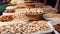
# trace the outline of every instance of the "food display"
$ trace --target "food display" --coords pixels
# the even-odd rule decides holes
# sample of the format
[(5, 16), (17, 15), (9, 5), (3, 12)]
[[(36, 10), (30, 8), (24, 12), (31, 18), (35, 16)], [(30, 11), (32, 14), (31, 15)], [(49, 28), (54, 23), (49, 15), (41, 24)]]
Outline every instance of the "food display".
[(28, 13), (28, 10), (26, 14), (33, 14), (31, 15), (35, 14), (35, 15), (43, 13), (43, 11), (44, 10), (40, 9), (31, 8)]
[(14, 19), (15, 20), (29, 20), (27, 21), (34, 20), (38, 20), (42, 18), (42, 16), (40, 15), (26, 15), (22, 14), (24, 15), (20, 14), (22, 15), (17, 14)]
[[(49, 9), (48, 11), (46, 7), (46, 9), (44, 8), (29, 8), (31, 9), (28, 8), (26, 9), (22, 9), (23, 10), (26, 10), (24, 12), (22, 11), (22, 13), (30, 14), (34, 14), (37, 15), (35, 14), (47, 13), (47, 14), (52, 13), (53, 15), (54, 11), (56, 13), (59, 11), (52, 9), (51, 10), (48, 8)], [(21, 9), (16, 9), (15, 11), (20, 11), (21, 12), (20, 10), (21, 10)], [(44, 11), (45, 10), (47, 11)]]
[(60, 18), (60, 14), (46, 14), (45, 17), (48, 18)]
[(8, 34), (14, 33), (13, 34), (19, 33), (20, 34), (22, 33), (23, 34), (27, 33), (25, 34), (29, 34), (40, 31), (46, 31), (47, 29), (47, 31), (51, 29), (47, 23), (46, 21), (32, 21), (32, 22), (24, 24), (19, 23), (13, 24), (8, 25), (0, 26), (0, 34), (5, 34), (3, 33)]
[(43, 13), (48, 13), (49, 14), (50, 13), (55, 14), (59, 11), (53, 8), (43, 8), (41, 9), (45, 12)]
[(53, 27), (57, 34), (60, 34), (60, 20), (56, 21), (51, 21)]
[[(23, 31), (26, 33), (31, 33), (39, 31), (43, 31), (48, 30), (50, 29), (47, 23), (46, 25), (46, 22), (42, 22), (44, 23), (35, 21), (28, 24), (25, 24), (25, 26), (23, 26)], [(45, 25), (45, 26), (44, 27), (44, 25)]]
[(23, 14), (15, 14), (15, 17), (13, 21), (15, 22), (17, 21), (24, 20), (22, 21), (26, 20), (29, 21), (25, 15)]
[[(56, 30), (58, 32), (60, 33), (60, 24), (56, 24), (54, 23), (55, 25), (53, 25), (52, 20), (54, 22), (60, 21), (60, 14), (57, 14), (58, 10), (52, 7), (52, 6), (46, 5), (44, 3), (40, 3), (39, 0), (11, 0), (8, 6), (6, 7), (6, 10), (4, 11), (3, 14), (0, 16), (0, 34), (47, 34), (47, 33), (50, 33)], [(53, 25), (53, 26), (52, 26)]]
[(27, 19), (28, 20), (38, 20), (42, 18), (43, 10), (39, 9), (31, 8), (32, 9), (28, 9), (24, 8), (26, 9), (15, 9), (16, 12), (15, 13), (25, 14), (21, 16), (24, 16), (25, 20)]
[(14, 24), (12, 25), (7, 25), (0, 27), (0, 34), (22, 34), (22, 30), (21, 32), (22, 27), (20, 27), (24, 25), (22, 24)]
[(59, 32), (60, 34), (60, 24), (56, 24), (58, 25), (54, 25), (55, 30)]
[(37, 8), (30, 8), (32, 9), (26, 8), (22, 8), (24, 9), (15, 9), (15, 11), (19, 13), (19, 12), (22, 13), (29, 15), (36, 15), (44, 13), (45, 12), (41, 9)]
[(14, 16), (12, 15), (7, 15), (3, 16), (4, 15), (0, 16), (0, 22), (8, 22), (13, 20), (14, 18)]
[(43, 10), (39, 9), (33, 9), (33, 8), (29, 10), (29, 13), (27, 10), (27, 13), (24, 14), (28, 17), (29, 20), (38, 20), (42, 18)]
[(55, 21), (56, 21), (60, 20), (60, 14), (44, 14), (43, 16), (46, 20)]

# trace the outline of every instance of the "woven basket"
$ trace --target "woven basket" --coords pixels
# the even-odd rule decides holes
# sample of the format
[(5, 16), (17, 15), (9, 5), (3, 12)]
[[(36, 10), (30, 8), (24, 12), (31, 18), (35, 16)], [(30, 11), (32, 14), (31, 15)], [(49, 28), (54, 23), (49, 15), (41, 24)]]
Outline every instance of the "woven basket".
[(28, 15), (30, 14), (26, 14), (27, 19), (30, 20), (40, 20), (42, 18), (42, 14), (34, 15), (30, 15), (32, 14)]

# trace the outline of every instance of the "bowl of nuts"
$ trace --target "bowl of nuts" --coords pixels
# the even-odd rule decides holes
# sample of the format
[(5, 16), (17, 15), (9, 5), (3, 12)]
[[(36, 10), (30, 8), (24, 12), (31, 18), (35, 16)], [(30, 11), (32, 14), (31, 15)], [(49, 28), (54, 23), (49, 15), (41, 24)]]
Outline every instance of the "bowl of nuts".
[(14, 13), (19, 13), (19, 15), (22, 14), (24, 14), (24, 18), (25, 16), (27, 20), (38, 20), (42, 18), (43, 10), (42, 10), (38, 8), (34, 8), (28, 9), (30, 8), (25, 8), (23, 9), (14, 9), (17, 11)]

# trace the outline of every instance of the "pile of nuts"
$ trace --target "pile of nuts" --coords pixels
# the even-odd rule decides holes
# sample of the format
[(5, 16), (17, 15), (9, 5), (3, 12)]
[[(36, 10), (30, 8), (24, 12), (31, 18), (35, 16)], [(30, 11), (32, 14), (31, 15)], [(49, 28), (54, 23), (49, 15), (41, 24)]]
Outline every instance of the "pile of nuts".
[(24, 24), (19, 23), (17, 24), (13, 24), (0, 27), (0, 34), (18, 34), (16, 33), (21, 34), (26, 34), (24, 33), (29, 34), (40, 31), (45, 31), (50, 29), (49, 25), (45, 22), (35, 21), (32, 22)]
[(0, 27), (0, 34), (23, 34), (22, 31), (23, 24), (11, 24), (13, 25), (8, 25)]
[(3, 16), (0, 16), (0, 22), (8, 22), (13, 20), (14, 18), (14, 16), (12, 15), (7, 15)]
[(45, 22), (39, 22), (35, 21), (24, 25), (23, 27), (23, 31), (26, 33), (30, 33), (35, 32), (48, 30), (50, 29), (47, 23)]
[(24, 8), (26, 9), (15, 9), (16, 13), (15, 11), (16, 14), (17, 12), (20, 13), (31, 14), (39, 14), (45, 12), (41, 9), (37, 8), (30, 8), (32, 9), (26, 8), (28, 9)]

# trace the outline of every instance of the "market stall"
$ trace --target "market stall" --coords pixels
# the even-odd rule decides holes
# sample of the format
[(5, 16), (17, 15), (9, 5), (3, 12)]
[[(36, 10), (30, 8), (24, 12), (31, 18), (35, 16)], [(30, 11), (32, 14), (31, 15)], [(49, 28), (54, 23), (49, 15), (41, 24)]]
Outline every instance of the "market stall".
[[(46, 0), (44, 1), (45, 3), (40, 3), (39, 0), (38, 1), (34, 0), (11, 0), (10, 3), (8, 1), (8, 6), (6, 7), (4, 11), (0, 17), (0, 34), (60, 34), (60, 23), (59, 25), (60, 21), (60, 14), (56, 13), (59, 11), (51, 6), (44, 4), (46, 3)], [(52, 33), (53, 32), (55, 33)]]

